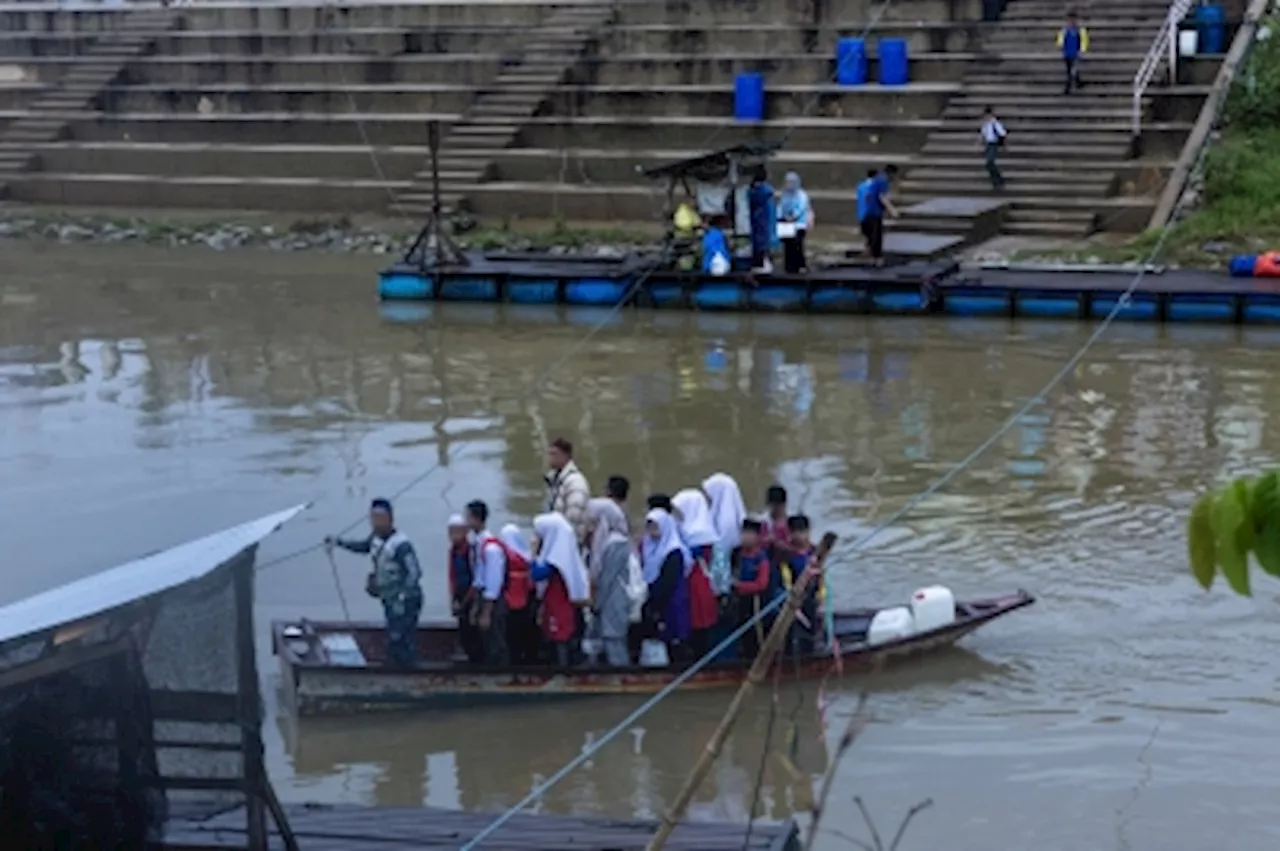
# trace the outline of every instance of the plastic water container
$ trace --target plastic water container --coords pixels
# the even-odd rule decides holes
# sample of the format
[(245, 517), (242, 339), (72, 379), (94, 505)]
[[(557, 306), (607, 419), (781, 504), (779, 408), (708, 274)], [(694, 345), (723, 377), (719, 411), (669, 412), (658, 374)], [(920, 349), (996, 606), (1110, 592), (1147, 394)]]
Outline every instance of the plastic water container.
[(842, 38), (837, 41), (836, 52), (836, 82), (841, 85), (864, 85), (867, 81), (867, 59), (864, 40), (860, 38)]
[(1232, 277), (1253, 277), (1257, 256), (1255, 255), (1234, 255), (1229, 262), (1229, 272)]
[(765, 99), (764, 80), (762, 75), (758, 73), (741, 73), (735, 77), (735, 118), (740, 121), (762, 121), (765, 116)]
[(955, 599), (951, 590), (943, 586), (932, 586), (916, 590), (911, 599), (911, 609), (914, 619), (915, 628), (918, 633), (930, 631), (950, 624), (955, 621)]
[(901, 38), (881, 38), (878, 45), (879, 55), (879, 82), (883, 85), (903, 85), (909, 82), (909, 72), (908, 45), (906, 40)]
[(1209, 54), (1222, 54), (1225, 50), (1226, 33), (1225, 18), (1225, 11), (1222, 6), (1214, 4), (1203, 4), (1197, 7), (1195, 18), (1199, 39), (1199, 48), (1202, 53)]
[(877, 612), (873, 618), (867, 632), (867, 641), (869, 645), (874, 646), (909, 637), (915, 632), (914, 619), (911, 610), (906, 606), (883, 609)]
[(1194, 29), (1181, 29), (1178, 34), (1178, 55), (1181, 57), (1193, 57), (1198, 53), (1199, 37), (1199, 33)]

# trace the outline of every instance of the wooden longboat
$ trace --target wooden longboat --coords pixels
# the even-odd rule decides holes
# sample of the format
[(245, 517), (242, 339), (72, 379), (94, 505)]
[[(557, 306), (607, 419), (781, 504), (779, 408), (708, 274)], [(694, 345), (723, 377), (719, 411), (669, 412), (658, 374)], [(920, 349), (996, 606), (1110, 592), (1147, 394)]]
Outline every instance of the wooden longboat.
[[(590, 666), (565, 669), (548, 666), (491, 667), (471, 665), (460, 655), (455, 622), (424, 623), (418, 630), (419, 665), (402, 670), (387, 666), (383, 625), (379, 624), (295, 621), (275, 621), (272, 626), (273, 650), (280, 662), (287, 705), (298, 715), (336, 714), (379, 709), (433, 706), (464, 706), (503, 701), (627, 694), (650, 695), (671, 683), (683, 671), (679, 665), (663, 668)], [(866, 642), (868, 628), (878, 609), (861, 609), (836, 613), (834, 623), (844, 672), (867, 672), (897, 660), (946, 647), (994, 619), (1034, 603), (1034, 596), (1021, 590), (1011, 595), (956, 603), (955, 621), (935, 629), (872, 646)], [(745, 676), (751, 662), (742, 658), (712, 662), (681, 685), (686, 689), (707, 689), (737, 685)], [(825, 676), (832, 668), (832, 653), (824, 651), (800, 661), (799, 675), (814, 678)]]

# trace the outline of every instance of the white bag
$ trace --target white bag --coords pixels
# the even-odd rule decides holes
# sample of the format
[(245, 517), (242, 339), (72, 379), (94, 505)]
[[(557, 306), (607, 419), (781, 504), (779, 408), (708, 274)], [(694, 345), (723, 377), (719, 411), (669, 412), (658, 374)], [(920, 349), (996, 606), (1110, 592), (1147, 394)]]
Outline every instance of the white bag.
[(639, 662), (642, 667), (661, 668), (669, 666), (670, 661), (666, 643), (656, 639), (647, 639), (642, 642)]
[(781, 240), (796, 238), (797, 233), (797, 223), (793, 222), (778, 222), (776, 230), (777, 238)]
[(713, 257), (709, 265), (709, 270), (712, 275), (717, 277), (726, 275), (730, 270), (731, 266), (730, 262), (723, 253), (716, 253)]
[(629, 554), (628, 571), (624, 589), (630, 604), (629, 619), (631, 623), (640, 623), (642, 616), (642, 609), (648, 598), (648, 585), (644, 580), (642, 567), (638, 556), (634, 551)]

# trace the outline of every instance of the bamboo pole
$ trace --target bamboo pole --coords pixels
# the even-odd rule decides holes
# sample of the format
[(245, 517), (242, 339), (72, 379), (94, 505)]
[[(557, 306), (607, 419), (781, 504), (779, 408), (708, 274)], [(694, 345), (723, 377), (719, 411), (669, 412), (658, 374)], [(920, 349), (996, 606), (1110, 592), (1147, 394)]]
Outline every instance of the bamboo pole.
[(814, 577), (820, 573), (826, 558), (838, 537), (833, 533), (827, 533), (821, 541), (812, 565), (795, 580), (777, 619), (756, 656), (746, 678), (730, 703), (721, 721), (708, 742), (673, 803), (664, 815), (657, 830), (646, 847), (646, 851), (661, 851), (677, 825), (683, 818), (690, 802), (718, 757), (747, 699), (767, 675)]

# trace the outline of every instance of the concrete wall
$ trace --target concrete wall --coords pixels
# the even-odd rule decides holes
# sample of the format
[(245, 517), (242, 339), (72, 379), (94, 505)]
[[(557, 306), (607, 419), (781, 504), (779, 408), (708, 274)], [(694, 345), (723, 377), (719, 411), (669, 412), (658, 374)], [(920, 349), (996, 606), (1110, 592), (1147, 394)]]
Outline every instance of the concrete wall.
[[(12, 186), (18, 199), (56, 203), (377, 210), (425, 164), (425, 122), (456, 120), (521, 48), (528, 31), (547, 18), (552, 7), (532, 2), (392, 4), (356, 3), (331, 12), (320, 6), (207, 4), (189, 8), (184, 30), (159, 35), (153, 55), (134, 60), (96, 102), (102, 111), (73, 119), (63, 140), (37, 150), (41, 172)], [(492, 151), (487, 184), (476, 188), (474, 206), (481, 214), (646, 219), (654, 215), (653, 188), (636, 176), (637, 167), (748, 139), (789, 139), (777, 166), (801, 170), (825, 213), (847, 219), (852, 189), (868, 166), (889, 161), (909, 164), (959, 90), (959, 80), (982, 59), (981, 0), (895, 0), (875, 25), (876, 36), (906, 38), (913, 58), (911, 86), (849, 89), (831, 85), (836, 40), (863, 32), (882, 8), (881, 0), (667, 0), (622, 4), (619, 24), (606, 32), (516, 137), (517, 150)], [(0, 85), (0, 129), (92, 49), (98, 34), (121, 23), (120, 13), (2, 9), (0, 18), (0, 68), (17, 69), (22, 84)], [(1145, 160), (1120, 176), (1115, 189), (1144, 197), (1178, 148), (1203, 99), (1203, 90), (1155, 93)], [(767, 79), (767, 120), (756, 125), (733, 122), (733, 77), (744, 71), (762, 71)], [(1024, 63), (1030, 74), (1059, 72), (1053, 55), (1029, 43)], [(1211, 80), (1215, 68), (1205, 62), (1192, 72), (1195, 79)], [(1109, 48), (1102, 44), (1093, 67), (1107, 68)], [(365, 140), (378, 147), (378, 172), (370, 162)], [(1125, 208), (1111, 222), (1142, 219)], [(871, 75), (878, 71), (873, 38)]]

